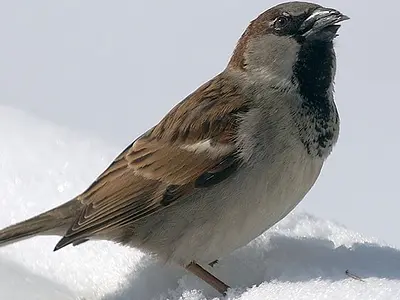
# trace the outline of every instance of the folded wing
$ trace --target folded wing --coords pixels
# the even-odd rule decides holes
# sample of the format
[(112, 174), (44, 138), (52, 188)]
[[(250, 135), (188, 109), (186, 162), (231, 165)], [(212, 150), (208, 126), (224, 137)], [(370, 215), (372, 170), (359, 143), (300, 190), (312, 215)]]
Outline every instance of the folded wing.
[(83, 194), (76, 198), (85, 205), (80, 214), (55, 248), (55, 251), (71, 243), (78, 243), (102, 231), (119, 228), (164, 209), (179, 202), (182, 197), (189, 195), (196, 189), (207, 188), (219, 183), (233, 174), (241, 162), (235, 142), (235, 138), (242, 113), (247, 112), (249, 108), (245, 100), (241, 97), (237, 87), (228, 85), (224, 78), (220, 75), (202, 86), (171, 110), (160, 123), (129, 145)]

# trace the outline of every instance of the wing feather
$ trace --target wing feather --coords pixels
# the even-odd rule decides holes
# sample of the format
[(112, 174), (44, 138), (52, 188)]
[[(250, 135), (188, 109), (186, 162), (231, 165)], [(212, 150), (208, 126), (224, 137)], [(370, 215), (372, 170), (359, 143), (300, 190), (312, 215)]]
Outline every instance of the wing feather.
[(224, 76), (220, 75), (201, 87), (171, 110), (158, 124), (127, 147), (84, 193), (76, 198), (84, 204), (81, 213), (57, 245), (55, 251), (67, 245), (90, 237), (102, 231), (118, 228), (147, 217), (176, 203), (184, 196), (188, 195), (198, 188), (206, 188), (219, 183), (233, 174), (240, 163), (235, 138), (242, 114), (248, 111), (248, 105), (241, 95), (238, 87), (230, 85)]

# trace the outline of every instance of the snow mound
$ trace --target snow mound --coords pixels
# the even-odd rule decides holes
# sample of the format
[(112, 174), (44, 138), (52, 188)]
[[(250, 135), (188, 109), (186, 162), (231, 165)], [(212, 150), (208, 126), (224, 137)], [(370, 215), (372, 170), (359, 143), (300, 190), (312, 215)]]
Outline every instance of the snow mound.
[[(241, 249), (222, 259), (211, 271), (232, 286), (226, 299), (244, 300), (269, 299), (400, 299), (400, 251), (375, 239), (369, 239), (330, 221), (322, 220), (307, 214), (291, 214), (272, 229)], [(39, 237), (0, 249), (0, 299), (39, 299), (43, 300), (58, 299), (144, 300), (149, 299), (170, 299), (195, 300), (219, 298), (218, 294), (204, 283), (178, 268), (163, 265), (135, 250), (104, 242), (92, 242), (52, 252), (58, 237)], [(118, 149), (112, 148), (93, 138), (89, 139), (47, 122), (41, 121), (14, 109), (0, 106), (0, 133), (3, 142), (0, 151), (0, 228), (36, 214), (68, 200), (83, 190), (109, 163), (118, 153)], [(347, 275), (345, 270), (362, 278), (358, 280)]]

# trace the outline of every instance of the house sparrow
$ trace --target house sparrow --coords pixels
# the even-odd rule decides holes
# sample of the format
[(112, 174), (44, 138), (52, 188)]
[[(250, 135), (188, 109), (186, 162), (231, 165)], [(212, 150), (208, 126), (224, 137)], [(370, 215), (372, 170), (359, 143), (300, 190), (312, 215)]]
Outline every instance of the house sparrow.
[(341, 22), (349, 18), (336, 10), (305, 2), (287, 2), (269, 9), (252, 21), (241, 37), (225, 70), (201, 86), (172, 109), (159, 123), (130, 144), (90, 186), (86, 191), (63, 205), (0, 231), (0, 246), (38, 235), (62, 235), (55, 251), (70, 244), (76, 245), (89, 240), (109, 240), (154, 254), (161, 260), (179, 265), (208, 283), (223, 294), (229, 287), (202, 267), (245, 245), (287, 215), (303, 198), (314, 184), (326, 159), (338, 139), (339, 119), (333, 96), (333, 85), (336, 65), (333, 43)]

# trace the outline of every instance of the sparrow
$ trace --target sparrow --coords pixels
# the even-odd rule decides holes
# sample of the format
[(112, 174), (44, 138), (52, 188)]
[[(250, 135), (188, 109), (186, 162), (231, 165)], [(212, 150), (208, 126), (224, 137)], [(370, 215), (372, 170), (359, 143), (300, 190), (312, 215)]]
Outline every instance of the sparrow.
[(336, 62), (333, 42), (340, 27), (339, 22), (350, 19), (337, 10), (306, 2), (286, 2), (270, 8), (252, 21), (240, 38), (225, 69), (200, 87), (169, 111), (159, 123), (132, 142), (84, 192), (60, 206), (0, 231), (0, 246), (40, 235), (57, 235), (62, 237), (53, 250), (58, 250), (70, 244), (77, 245), (90, 240), (108, 240), (153, 254), (162, 261), (178, 265), (202, 279), (224, 295), (230, 286), (210, 273), (208, 265), (247, 244), (286, 216), (304, 197), (316, 182), (322, 167), (337, 141), (339, 133), (339, 116), (333, 97)]

